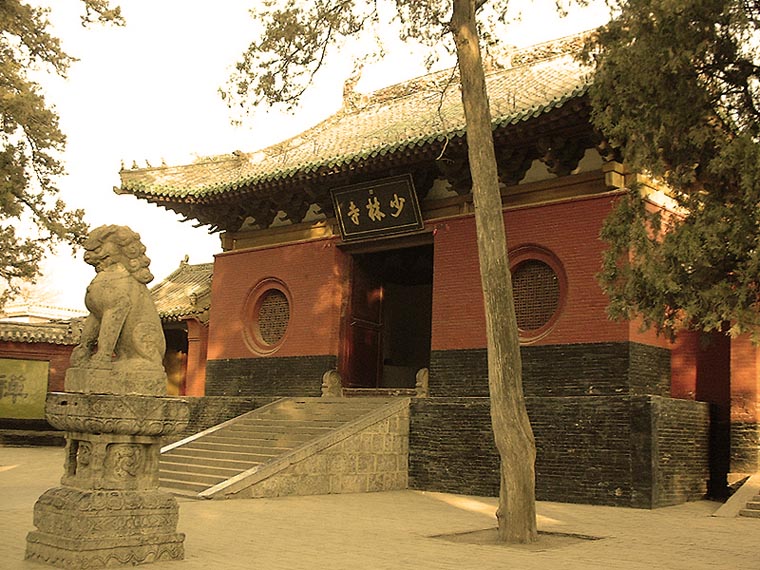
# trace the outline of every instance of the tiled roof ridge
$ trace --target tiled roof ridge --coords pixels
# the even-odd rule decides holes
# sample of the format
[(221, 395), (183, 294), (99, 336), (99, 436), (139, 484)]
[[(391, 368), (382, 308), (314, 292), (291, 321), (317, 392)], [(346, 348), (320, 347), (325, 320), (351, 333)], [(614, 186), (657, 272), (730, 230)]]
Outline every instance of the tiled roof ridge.
[[(585, 42), (592, 32), (586, 31), (520, 48), (510, 46), (503, 48), (490, 57), (485, 56), (484, 61), (486, 68), (486, 76), (501, 73), (505, 70), (532, 65), (542, 61), (564, 57), (571, 54), (579, 53)], [(457, 67), (451, 67), (419, 76), (363, 94), (357, 94), (364, 104), (360, 104), (359, 108), (354, 112), (360, 112), (373, 105), (417, 94), (432, 86), (437, 90), (441, 87), (448, 89), (449, 84), (454, 84), (459, 75)]]
[(151, 288), (151, 294), (162, 320), (178, 320), (183, 317), (197, 317), (202, 321), (207, 320), (207, 314), (210, 307), (210, 284), (213, 274), (213, 263), (189, 264), (186, 257), (173, 272), (159, 283)]
[(186, 260), (182, 260), (179, 266), (166, 277), (164, 281), (167, 281), (183, 273), (194, 272), (204, 273), (213, 267), (213, 262), (209, 262), (196, 264), (189, 264)]
[(80, 339), (83, 319), (74, 319), (42, 323), (0, 322), (0, 341), (11, 342), (38, 343), (45, 343), (63, 345), (76, 345)]
[(587, 41), (595, 33), (592, 29), (582, 32), (561, 37), (522, 48), (516, 49), (510, 52), (510, 67), (514, 68), (533, 64), (539, 61), (547, 60), (566, 56), (579, 54)]
[[(308, 176), (323, 168), (348, 168), (350, 164), (465, 135), (466, 124), (456, 92), (459, 82), (454, 80), (449, 89), (436, 93), (425, 86), (448, 81), (452, 73), (451, 69), (436, 72), (392, 86), (382, 88), (366, 96), (348, 93), (348, 99), (337, 112), (290, 138), (250, 153), (240, 151), (190, 164), (120, 172), (121, 184), (115, 191), (145, 197), (153, 196), (201, 204), (210, 197), (234, 192), (241, 188), (268, 185), (299, 176)], [(490, 56), (486, 75), (494, 127), (503, 128), (534, 119), (564, 106), (568, 101), (583, 97), (590, 84), (590, 75), (584, 64), (571, 54), (581, 48), (588, 34), (579, 34), (521, 49), (508, 48)]]
[[(345, 104), (335, 113), (300, 133), (261, 149), (247, 152), (237, 150), (230, 153), (201, 157), (188, 164), (150, 166), (143, 168), (122, 168), (120, 172), (138, 173), (142, 172), (179, 171), (204, 165), (224, 163), (236, 163), (241, 167), (250, 162), (256, 162), (257, 154), (272, 158), (285, 154), (291, 147), (291, 142), (300, 139), (305, 132), (314, 133), (324, 130), (348, 114), (367, 112), (370, 107), (417, 94), (424, 91), (436, 91), (450, 82), (455, 85), (458, 74), (455, 68), (446, 68), (374, 90), (368, 93), (356, 93), (353, 99), (354, 105)], [(487, 76), (503, 73), (504, 70), (533, 65), (539, 62), (563, 57), (580, 51), (584, 43), (592, 32), (587, 31), (520, 48), (511, 47), (501, 50), (497, 57), (488, 65)], [(115, 188), (118, 194), (121, 189)]]
[(39, 301), (14, 301), (5, 305), (4, 310), (5, 312), (9, 312), (15, 309), (31, 309), (33, 308), (51, 310), (55, 312), (66, 314), (73, 318), (83, 315), (85, 313), (84, 310), (56, 305), (49, 302)]
[(162, 164), (159, 166), (150, 166), (134, 168), (126, 168), (123, 163), (119, 173), (134, 173), (163, 171), (180, 170), (184, 168), (201, 166), (211, 164), (217, 164), (223, 162), (235, 162), (243, 164), (247, 161), (248, 155), (253, 153), (245, 153), (241, 151), (233, 151), (235, 152), (224, 154), (211, 156), (199, 157), (195, 160), (188, 163), (172, 165), (168, 164)]

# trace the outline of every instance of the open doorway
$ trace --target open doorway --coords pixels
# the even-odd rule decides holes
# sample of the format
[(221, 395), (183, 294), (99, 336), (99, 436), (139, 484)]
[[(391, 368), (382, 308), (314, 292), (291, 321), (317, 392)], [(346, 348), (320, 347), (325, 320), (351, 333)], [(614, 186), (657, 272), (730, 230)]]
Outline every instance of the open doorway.
[(342, 373), (346, 387), (359, 388), (414, 388), (417, 370), (429, 367), (432, 307), (433, 265), (433, 245), (413, 247), (353, 255), (350, 306), (347, 317), (347, 330)]
[(163, 363), (167, 376), (167, 395), (176, 396), (185, 394), (185, 385), (187, 365), (188, 347), (188, 336), (185, 323), (172, 323), (168, 325), (164, 325), (164, 334), (166, 342), (166, 348)]

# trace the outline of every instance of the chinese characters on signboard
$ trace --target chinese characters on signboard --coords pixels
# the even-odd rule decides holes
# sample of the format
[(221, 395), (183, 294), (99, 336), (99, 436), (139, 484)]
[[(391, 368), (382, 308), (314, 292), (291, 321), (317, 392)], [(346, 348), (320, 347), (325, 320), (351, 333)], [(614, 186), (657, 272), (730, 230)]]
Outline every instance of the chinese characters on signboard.
[(47, 392), (49, 363), (45, 361), (39, 361), (8, 359), (0, 359), (0, 418), (29, 419), (41, 419), (45, 417), (44, 409)]
[(416, 193), (410, 176), (400, 176), (363, 184), (355, 185), (334, 190), (332, 192), (337, 220), (344, 240), (352, 240), (414, 231), (424, 229)]

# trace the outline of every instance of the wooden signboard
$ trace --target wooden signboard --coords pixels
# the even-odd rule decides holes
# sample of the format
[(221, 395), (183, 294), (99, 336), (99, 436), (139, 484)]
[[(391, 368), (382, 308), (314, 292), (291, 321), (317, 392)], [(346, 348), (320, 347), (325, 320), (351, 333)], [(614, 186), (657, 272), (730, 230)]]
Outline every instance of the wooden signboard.
[(421, 230), (424, 226), (416, 193), (410, 174), (336, 189), (331, 192), (342, 237), (347, 241), (405, 233)]

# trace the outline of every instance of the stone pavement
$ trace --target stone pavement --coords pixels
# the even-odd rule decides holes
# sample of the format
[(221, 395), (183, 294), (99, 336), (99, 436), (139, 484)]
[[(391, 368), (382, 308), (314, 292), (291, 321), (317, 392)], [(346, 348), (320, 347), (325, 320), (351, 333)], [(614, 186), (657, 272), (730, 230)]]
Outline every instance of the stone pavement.
[[(152, 570), (277, 569), (300, 570), (329, 568), (334, 570), (417, 569), (611, 569), (739, 569), (760, 570), (760, 519), (726, 519), (709, 516), (720, 504), (703, 501), (652, 511), (543, 502), (538, 503), (540, 531), (596, 536), (601, 540), (563, 540), (554, 535), (542, 535), (542, 540), (529, 548), (459, 542), (434, 537), (444, 534), (463, 533), (494, 527), (495, 499), (409, 490), (380, 493), (220, 501), (180, 500), (180, 531), (186, 533), (186, 559), (147, 565)], [(32, 529), (32, 508), (39, 494), (58, 484), (62, 474), (63, 448), (22, 448), (0, 447), (0, 568), (7, 570), (37, 570), (47, 567), (23, 560), (26, 534)]]

